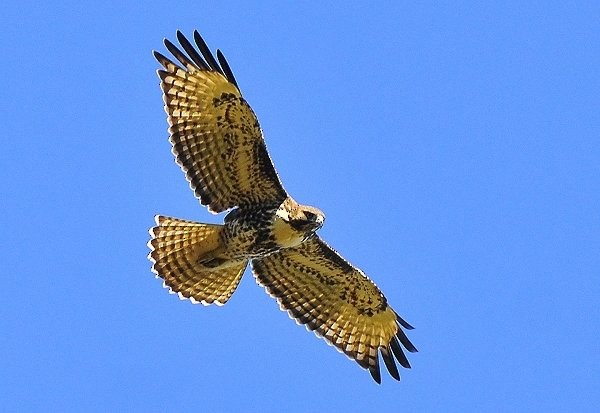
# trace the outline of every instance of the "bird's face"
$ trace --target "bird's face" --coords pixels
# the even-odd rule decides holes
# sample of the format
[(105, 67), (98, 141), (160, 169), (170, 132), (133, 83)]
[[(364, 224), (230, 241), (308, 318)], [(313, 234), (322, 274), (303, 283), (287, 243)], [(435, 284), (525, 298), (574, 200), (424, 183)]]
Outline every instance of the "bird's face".
[(304, 226), (312, 232), (314, 232), (322, 227), (325, 219), (324, 213), (318, 209), (314, 207), (308, 206), (302, 206), (300, 214)]
[(279, 217), (290, 225), (294, 229), (307, 235), (311, 235), (323, 225), (325, 217), (324, 213), (317, 208), (309, 206), (296, 204), (293, 208), (289, 208), (287, 205), (283, 204), (276, 213)]

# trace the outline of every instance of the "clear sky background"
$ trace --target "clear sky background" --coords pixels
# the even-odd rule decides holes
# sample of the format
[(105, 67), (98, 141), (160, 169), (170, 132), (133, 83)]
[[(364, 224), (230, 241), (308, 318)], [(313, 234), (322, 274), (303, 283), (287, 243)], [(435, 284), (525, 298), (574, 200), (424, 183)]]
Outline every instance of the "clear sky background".
[[(213, 411), (590, 412), (600, 410), (600, 5), (596, 2), (435, 2), (395, 2), (365, 5), (265, 2), (105, 3), (8, 1), (0, 16), (2, 150), (0, 154), (0, 209), (2, 216), (0, 315), (0, 405), (3, 411)], [(152, 48), (164, 52), (163, 37), (174, 39), (176, 30), (200, 30), (211, 48), (224, 50), (244, 94), (259, 116), (272, 158), (288, 191), (299, 201), (319, 206), (328, 216), (320, 235), (377, 282), (395, 309), (417, 328), (409, 336), (421, 352), (410, 356), (412, 370), (403, 370), (400, 384), (385, 374), (379, 387), (366, 372), (288, 318), (247, 272), (231, 301), (224, 307), (199, 307), (168, 294), (150, 271), (146, 244), (155, 213), (209, 222), (222, 221), (198, 205), (171, 154)]]

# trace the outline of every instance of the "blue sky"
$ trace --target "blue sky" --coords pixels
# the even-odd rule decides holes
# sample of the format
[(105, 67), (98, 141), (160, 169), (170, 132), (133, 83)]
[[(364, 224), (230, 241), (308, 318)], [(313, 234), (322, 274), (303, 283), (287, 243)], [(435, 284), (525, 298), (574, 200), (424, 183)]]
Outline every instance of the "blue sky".
[[(6, 411), (307, 411), (529, 412), (598, 411), (600, 375), (600, 7), (597, 3), (501, 2), (398, 2), (366, 6), (233, 2), (178, 2), (82, 4), (78, 2), (7, 2), (0, 17), (3, 81), (0, 120), (5, 132), (0, 157), (0, 209), (3, 215), (0, 363), (0, 403)], [(167, 293), (151, 272), (147, 256), (147, 231), (157, 213), (208, 222), (221, 222), (197, 204), (170, 152), (152, 48), (164, 52), (163, 37), (174, 39), (176, 29), (201, 31), (211, 48), (224, 50), (244, 94), (259, 116), (270, 152), (287, 190), (299, 201), (319, 206), (328, 215), (321, 236), (376, 281), (396, 310), (416, 327), (409, 336), (421, 352), (410, 356), (413, 369), (403, 370), (400, 384), (384, 374), (381, 387), (372, 382), (370, 375), (290, 320), (247, 273), (230, 302), (221, 308), (196, 306)]]

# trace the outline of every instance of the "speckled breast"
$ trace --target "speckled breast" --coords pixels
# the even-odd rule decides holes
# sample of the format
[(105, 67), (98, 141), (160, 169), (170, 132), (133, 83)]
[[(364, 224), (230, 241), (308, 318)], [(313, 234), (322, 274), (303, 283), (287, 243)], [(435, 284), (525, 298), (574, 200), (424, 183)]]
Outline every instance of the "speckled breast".
[(236, 209), (228, 214), (225, 220), (225, 229), (222, 233), (223, 241), (223, 245), (227, 245), (226, 255), (233, 259), (245, 258), (250, 259), (268, 255), (279, 250), (282, 246), (278, 244), (277, 240), (273, 233), (273, 229), (276, 221), (275, 209), (254, 209), (246, 210)]

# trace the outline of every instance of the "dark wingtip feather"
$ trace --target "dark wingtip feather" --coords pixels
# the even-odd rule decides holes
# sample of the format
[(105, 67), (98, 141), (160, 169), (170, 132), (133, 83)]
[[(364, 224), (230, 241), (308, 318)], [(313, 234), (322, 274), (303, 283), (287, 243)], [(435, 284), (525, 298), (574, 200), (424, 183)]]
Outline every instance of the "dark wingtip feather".
[[(193, 34), (194, 40), (201, 53), (199, 53), (196, 49), (180, 30), (176, 30), (176, 36), (185, 53), (184, 53), (168, 39), (163, 39), (163, 43), (167, 49), (184, 67), (195, 66), (202, 70), (211, 71), (215, 71), (221, 74), (240, 91), (240, 88), (226, 59), (222, 52), (218, 49), (216, 54), (218, 63), (204, 40), (196, 29)], [(155, 58), (166, 68), (166, 64), (175, 64), (172, 60), (166, 57), (157, 51), (153, 51)]]
[(409, 352), (413, 353), (418, 351), (416, 348), (410, 341), (404, 332), (400, 329), (398, 329), (398, 331), (396, 335), (398, 339), (402, 344)]
[(204, 60), (189, 41), (183, 34), (180, 30), (177, 30), (176, 35), (179, 42), (183, 48), (189, 56), (196, 64), (200, 69), (205, 70), (211, 70), (207, 64)]
[(170, 73), (164, 70), (157, 70), (157, 73), (160, 79), (164, 82), (165, 82), (166, 77), (170, 75)]
[(217, 50), (217, 58), (228, 80), (233, 84), (239, 89), (239, 87), (231, 69), (225, 57), (222, 52), (218, 49)]
[(167, 65), (171, 64), (175, 65), (174, 64), (171, 60), (159, 52), (154, 50), (153, 53), (153, 54), (155, 58), (165, 69), (168, 69)]
[(394, 313), (399, 324), (403, 326), (405, 328), (409, 330), (415, 329), (414, 328), (414, 327), (404, 320), (398, 313), (394, 311)]
[(406, 356), (402, 350), (398, 341), (396, 337), (394, 336), (390, 342), (390, 347), (394, 355), (400, 364), (405, 368), (411, 368), (410, 364)]
[(183, 53), (172, 42), (165, 38), (164, 43), (166, 47), (169, 51), (183, 66), (188, 68), (191, 66), (195, 66), (193, 62)]
[(213, 70), (218, 72), (224, 75), (223, 71), (220, 68), (206, 43), (197, 30), (195, 30), (193, 34), (195, 42), (207, 63)]
[(381, 376), (379, 366), (377, 363), (375, 365), (369, 366), (369, 371), (373, 379), (377, 384), (381, 384)]
[(168, 39), (166, 37), (163, 41), (163, 42), (165, 46), (173, 56), (178, 57), (178, 55), (181, 55), (181, 51)]
[(393, 357), (389, 348), (390, 347), (382, 347), (381, 350), (382, 357), (386, 366), (388, 371), (393, 378), (399, 381), (400, 381), (400, 376), (396, 365)]

